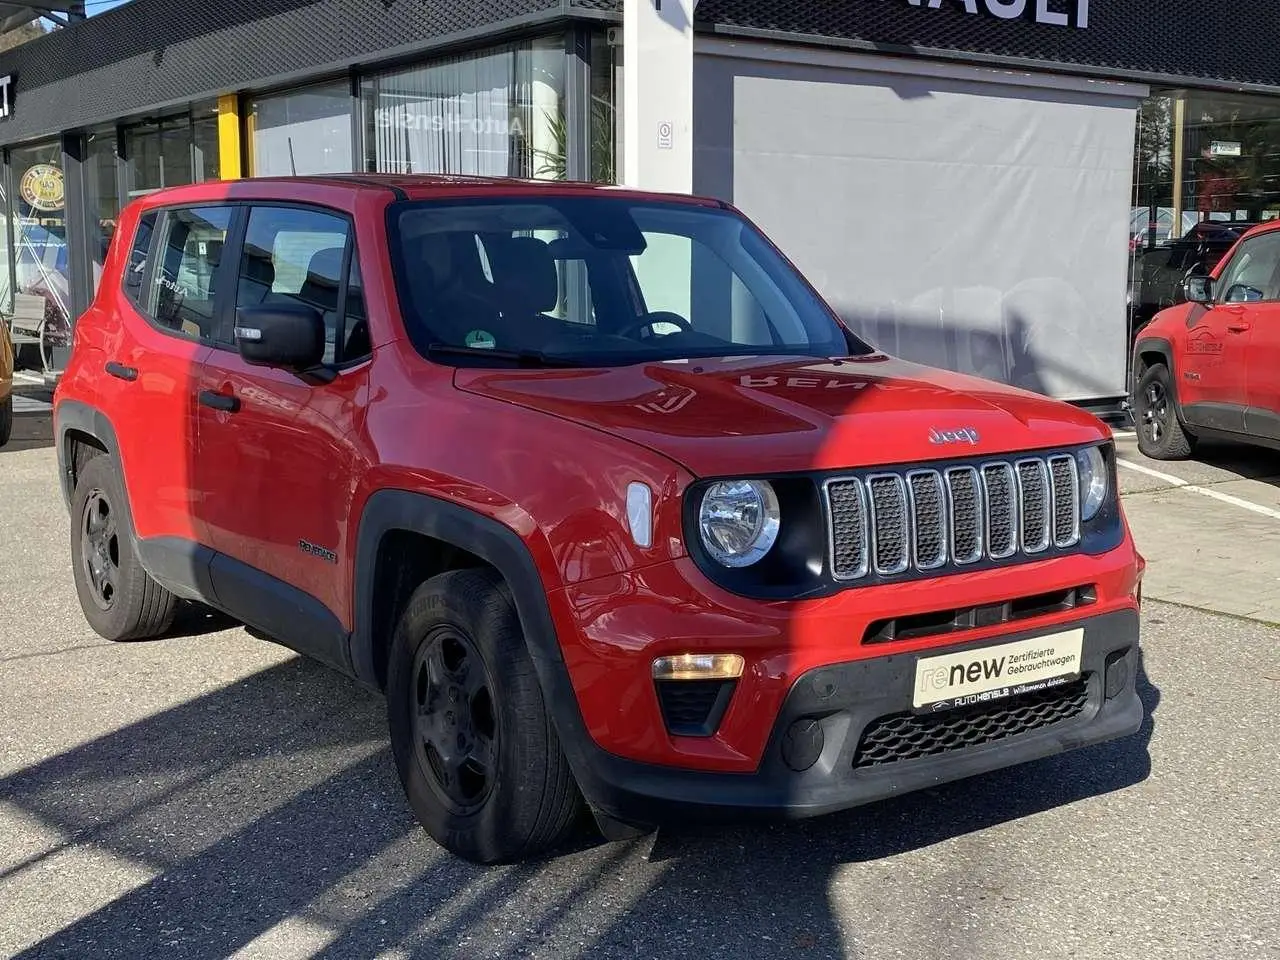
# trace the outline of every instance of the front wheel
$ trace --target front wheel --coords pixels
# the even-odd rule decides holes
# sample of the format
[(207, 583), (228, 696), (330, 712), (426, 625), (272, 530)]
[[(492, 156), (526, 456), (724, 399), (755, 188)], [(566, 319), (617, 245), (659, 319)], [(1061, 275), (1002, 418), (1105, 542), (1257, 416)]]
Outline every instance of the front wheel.
[(1176, 399), (1169, 370), (1164, 364), (1155, 364), (1146, 370), (1140, 380), (1136, 392), (1134, 409), (1139, 451), (1146, 456), (1159, 460), (1180, 460), (1189, 457), (1195, 439), (1185, 431), (1177, 414)]
[(388, 673), (387, 702), (391, 743), (400, 778), (418, 820), (435, 840), (457, 856), (479, 863), (511, 862), (550, 850), (566, 839), (581, 809), (581, 799), (545, 704), (508, 587), (494, 571), (461, 569), (434, 577), (417, 588), (401, 617), (393, 641)]

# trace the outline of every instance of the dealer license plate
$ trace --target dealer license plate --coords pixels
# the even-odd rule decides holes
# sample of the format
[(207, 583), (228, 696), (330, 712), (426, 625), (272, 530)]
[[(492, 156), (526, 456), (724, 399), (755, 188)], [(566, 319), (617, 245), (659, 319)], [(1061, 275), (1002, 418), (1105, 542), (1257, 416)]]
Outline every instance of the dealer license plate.
[(932, 712), (1000, 699), (1064, 684), (1080, 676), (1084, 629), (1068, 631), (1000, 645), (920, 659), (916, 666), (913, 704), (917, 711)]

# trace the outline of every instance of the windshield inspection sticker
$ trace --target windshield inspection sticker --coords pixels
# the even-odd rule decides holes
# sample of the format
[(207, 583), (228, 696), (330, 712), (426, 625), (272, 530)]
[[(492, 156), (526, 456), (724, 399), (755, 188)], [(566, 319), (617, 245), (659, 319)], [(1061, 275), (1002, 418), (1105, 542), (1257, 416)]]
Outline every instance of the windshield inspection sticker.
[(494, 349), (496, 346), (496, 339), (490, 332), (483, 330), (472, 330), (466, 335), (465, 342), (466, 346), (473, 349)]
[(913, 704), (917, 710), (935, 711), (1005, 698), (1066, 683), (1080, 675), (1084, 630), (1076, 630), (995, 646), (918, 660), (916, 668)]

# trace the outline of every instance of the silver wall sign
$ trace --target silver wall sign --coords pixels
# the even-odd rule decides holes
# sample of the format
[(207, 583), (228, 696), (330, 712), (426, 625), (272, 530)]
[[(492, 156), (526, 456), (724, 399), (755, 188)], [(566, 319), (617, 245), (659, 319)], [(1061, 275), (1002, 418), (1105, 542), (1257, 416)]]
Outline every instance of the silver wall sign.
[(11, 115), (12, 101), (11, 95), (13, 76), (9, 75), (0, 76), (0, 119), (6, 119)]
[(975, 15), (983, 14), (1005, 20), (1032, 20), (1037, 23), (1054, 26), (1087, 29), (1089, 25), (1089, 12), (1090, 0), (906, 0), (911, 6), (933, 9), (954, 8)]

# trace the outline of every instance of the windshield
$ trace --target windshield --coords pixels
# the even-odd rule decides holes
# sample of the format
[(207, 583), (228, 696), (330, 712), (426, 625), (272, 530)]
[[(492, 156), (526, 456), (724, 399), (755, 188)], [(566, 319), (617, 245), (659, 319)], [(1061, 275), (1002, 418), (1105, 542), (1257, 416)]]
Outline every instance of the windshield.
[(866, 354), (871, 349), (847, 331), (819, 298), (752, 225), (733, 212), (683, 203), (594, 196), (509, 197), (493, 200), (405, 202), (391, 206), (389, 221), (393, 265), (409, 334), (422, 352), (457, 363), (470, 356), (492, 361), (533, 358), (551, 365), (608, 365), (681, 358), (785, 354), (831, 357)]

